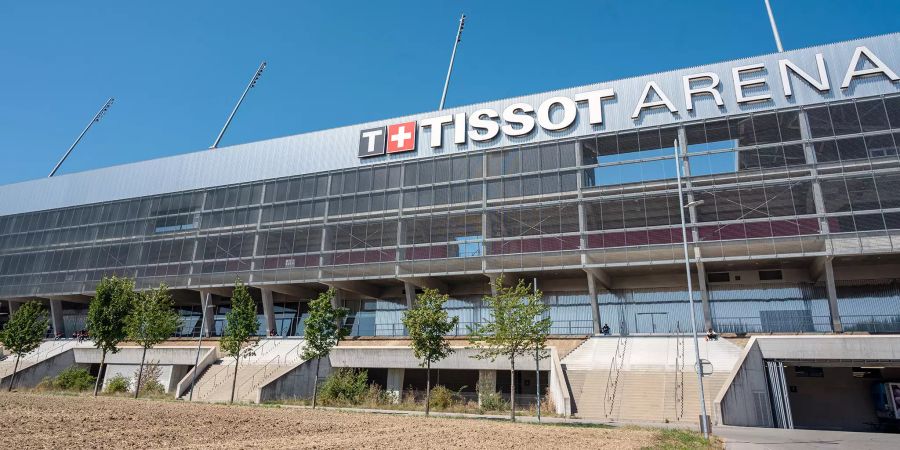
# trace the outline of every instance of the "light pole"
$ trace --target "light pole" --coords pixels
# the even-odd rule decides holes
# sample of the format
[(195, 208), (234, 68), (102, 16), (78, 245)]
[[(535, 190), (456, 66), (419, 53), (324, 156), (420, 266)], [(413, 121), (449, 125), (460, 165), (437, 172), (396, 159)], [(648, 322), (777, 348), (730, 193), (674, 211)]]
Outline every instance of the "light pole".
[(782, 45), (780, 37), (772, 9), (769, 0), (765, 0), (765, 4), (767, 11), (770, 23), (778, 52), (780, 53), (784, 51)]
[(214, 307), (210, 302), (202, 302), (206, 304), (201, 315), (200, 328), (198, 335), (198, 344), (195, 359), (195, 363), (192, 376), (192, 381), (189, 396), (189, 401), (192, 401), (192, 397), (197, 378), (199, 359), (202, 344), (203, 332), (205, 328), (205, 318), (208, 310)]
[(707, 414), (703, 384), (703, 367), (701, 363), (697, 333), (695, 313), (692, 289), (692, 280), (689, 255), (687, 241), (687, 231), (684, 210), (703, 203), (703, 201), (693, 201), (687, 204), (684, 203), (681, 179), (681, 157), (677, 138), (674, 143), (677, 184), (678, 186), (679, 209), (681, 222), (683, 248), (689, 300), (691, 323), (695, 357), (695, 366), (698, 377), (698, 383), (701, 412), (701, 430), (705, 438), (709, 439), (709, 432), (707, 418)]

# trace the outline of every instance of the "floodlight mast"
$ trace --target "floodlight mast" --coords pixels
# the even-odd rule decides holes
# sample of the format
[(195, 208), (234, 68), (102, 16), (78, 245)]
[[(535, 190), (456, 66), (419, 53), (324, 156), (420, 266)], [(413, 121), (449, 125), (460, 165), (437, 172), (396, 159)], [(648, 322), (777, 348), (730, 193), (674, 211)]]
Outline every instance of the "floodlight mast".
[(457, 33), (452, 52), (449, 66), (440, 102), (439, 106), (439, 110), (443, 110), (449, 85), (451, 75), (453, 68), (456, 53), (458, 45), (461, 40), (461, 34), (463, 30), (466, 18), (465, 14), (462, 14), (460, 19)]
[(225, 124), (212, 145), (210, 147), (211, 150), (217, 148), (223, 136), (243, 101), (250, 89), (254, 87), (262, 74), (267, 65), (266, 61), (263, 61), (243, 92), (227, 119)]
[(114, 101), (114, 98), (109, 98), (108, 100), (79, 135), (49, 174), (48, 177), (53, 177), (64, 162), (87, 132), (95, 122), (99, 122), (112, 105)]

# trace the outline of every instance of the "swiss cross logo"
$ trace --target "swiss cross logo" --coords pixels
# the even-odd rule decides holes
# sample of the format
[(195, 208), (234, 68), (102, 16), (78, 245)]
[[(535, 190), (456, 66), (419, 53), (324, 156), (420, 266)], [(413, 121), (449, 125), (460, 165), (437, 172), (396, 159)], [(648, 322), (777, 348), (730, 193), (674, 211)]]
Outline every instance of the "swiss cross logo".
[(416, 150), (416, 121), (409, 122), (401, 123), (388, 126), (387, 137), (387, 153), (396, 153)]

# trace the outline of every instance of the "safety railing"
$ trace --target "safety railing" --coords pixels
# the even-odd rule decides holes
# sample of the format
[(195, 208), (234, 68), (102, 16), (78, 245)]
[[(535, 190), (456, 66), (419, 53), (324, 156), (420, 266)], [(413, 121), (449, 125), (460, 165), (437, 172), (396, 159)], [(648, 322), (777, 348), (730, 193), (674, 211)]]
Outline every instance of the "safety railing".
[(298, 350), (304, 342), (300, 342), (282, 355), (277, 355), (253, 373), (250, 377), (246, 379), (235, 389), (236, 393), (242, 394), (254, 390), (275, 372), (282, 367), (300, 360), (301, 356)]
[(830, 316), (819, 316), (787, 317), (780, 319), (768, 319), (764, 321), (759, 317), (712, 317), (714, 331), (720, 333), (733, 333), (737, 334), (752, 333), (819, 333), (832, 331), (831, 320)]
[(900, 332), (900, 315), (894, 315), (883, 314), (879, 315), (841, 315), (841, 322), (845, 332), (858, 332), (881, 333), (896, 333)]

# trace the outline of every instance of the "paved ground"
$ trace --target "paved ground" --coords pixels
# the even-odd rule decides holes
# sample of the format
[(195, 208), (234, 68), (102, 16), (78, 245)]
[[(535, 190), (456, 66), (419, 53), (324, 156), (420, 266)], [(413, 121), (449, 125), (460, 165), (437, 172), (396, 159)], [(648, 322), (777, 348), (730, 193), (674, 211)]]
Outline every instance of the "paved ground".
[(900, 449), (900, 434), (847, 432), (811, 430), (791, 430), (767, 428), (732, 427), (720, 426), (713, 429), (714, 433), (724, 439), (727, 450), (786, 449), (790, 450), (821, 449), (825, 448), (862, 450), (867, 449)]

